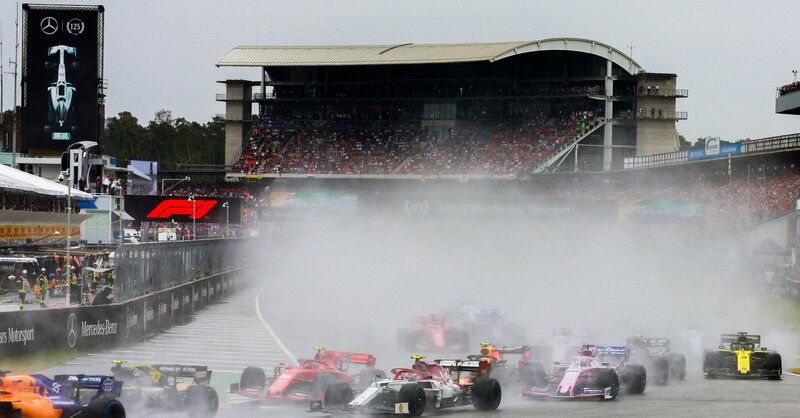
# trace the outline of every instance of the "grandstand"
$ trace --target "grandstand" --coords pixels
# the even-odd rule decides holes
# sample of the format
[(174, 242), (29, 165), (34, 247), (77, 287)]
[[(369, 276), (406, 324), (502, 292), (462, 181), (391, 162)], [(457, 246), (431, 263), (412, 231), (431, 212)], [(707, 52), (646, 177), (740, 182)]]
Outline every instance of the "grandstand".
[[(686, 113), (676, 111), (676, 98), (687, 97), (688, 91), (676, 88), (676, 74), (647, 73), (631, 57), (608, 45), (587, 39), (561, 38), (521, 42), (347, 46), (240, 46), (226, 52), (216, 64), (221, 67), (255, 67), (261, 70), (260, 80), (224, 80), (226, 92), (216, 98), (226, 103), (226, 161), (229, 178), (304, 177), (463, 178), (518, 178), (544, 171), (605, 171), (622, 168), (624, 158), (677, 150), (676, 120), (686, 119)], [(256, 118), (251, 117), (253, 103), (259, 105)]]

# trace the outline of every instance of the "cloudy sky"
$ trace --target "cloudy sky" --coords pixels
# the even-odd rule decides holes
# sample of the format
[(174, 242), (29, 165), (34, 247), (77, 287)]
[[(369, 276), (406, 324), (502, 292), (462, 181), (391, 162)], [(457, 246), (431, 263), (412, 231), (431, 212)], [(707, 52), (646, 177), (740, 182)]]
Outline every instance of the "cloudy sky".
[[(689, 111), (689, 120), (678, 123), (678, 130), (688, 138), (719, 135), (725, 139), (755, 138), (800, 131), (800, 118), (774, 114), (775, 87), (793, 81), (792, 69), (800, 69), (799, 29), (792, 17), (797, 11), (797, 1), (524, 1), (410, 0), (382, 1), (304, 0), (111, 0), (97, 2), (106, 5), (105, 77), (109, 84), (107, 116), (127, 109), (143, 120), (150, 120), (155, 111), (165, 108), (190, 119), (204, 121), (225, 110), (213, 97), (223, 89), (216, 81), (228, 78), (258, 78), (257, 69), (218, 69), (213, 64), (230, 47), (246, 44), (372, 44), (526, 40), (551, 37), (581, 37), (602, 41), (626, 52), (634, 44), (633, 56), (647, 71), (677, 73), (679, 88), (689, 88), (689, 98), (679, 100), (679, 110)], [(13, 51), (15, 3), (11, 0), (1, 0), (0, 19), (3, 23), (4, 62)], [(11, 108), (11, 76), (6, 76), (5, 107)]]

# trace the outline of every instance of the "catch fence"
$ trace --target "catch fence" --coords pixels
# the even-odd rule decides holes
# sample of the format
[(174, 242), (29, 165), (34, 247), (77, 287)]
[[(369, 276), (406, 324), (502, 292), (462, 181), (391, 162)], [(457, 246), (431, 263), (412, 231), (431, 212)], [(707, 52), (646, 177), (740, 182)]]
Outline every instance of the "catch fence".
[(209, 239), (205, 240), (132, 244), (121, 245), (115, 252), (115, 264), (114, 297), (116, 302), (124, 301), (150, 293), (183, 284), (201, 278), (233, 270), (244, 265), (243, 254), (247, 239)]

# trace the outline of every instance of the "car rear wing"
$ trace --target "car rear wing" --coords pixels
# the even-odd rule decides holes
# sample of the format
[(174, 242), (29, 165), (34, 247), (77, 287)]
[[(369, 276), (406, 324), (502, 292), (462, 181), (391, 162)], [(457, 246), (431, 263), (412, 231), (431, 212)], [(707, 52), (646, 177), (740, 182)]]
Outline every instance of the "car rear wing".
[(319, 361), (328, 362), (335, 364), (341, 369), (345, 369), (345, 364), (361, 364), (371, 368), (375, 366), (376, 358), (374, 355), (366, 353), (348, 352), (344, 352), (324, 350), (317, 353), (315, 360)]
[(633, 345), (637, 343), (642, 344), (648, 347), (663, 347), (668, 349), (670, 346), (670, 340), (667, 338), (635, 338), (631, 337), (626, 340), (628, 346)]
[[(51, 388), (57, 393), (61, 391), (61, 388), (67, 387), (93, 389), (97, 389), (97, 395), (110, 393), (115, 396), (119, 396), (124, 382), (116, 380), (113, 376), (99, 375), (87, 375), (79, 374), (77, 375), (57, 375), (52, 379)], [(43, 382), (50, 380), (41, 375), (35, 375), (36, 378)]]
[(190, 365), (162, 364), (154, 364), (150, 366), (163, 375), (173, 377), (190, 377), (194, 379), (195, 383), (202, 383), (210, 381), (211, 375), (212, 372), (208, 370), (208, 366)]
[(434, 361), (441, 366), (441, 367), (451, 371), (462, 372), (474, 372), (480, 375), (488, 373), (492, 365), (487, 360), (470, 360), (448, 359), (438, 359)]
[(741, 332), (737, 334), (721, 334), (721, 344), (728, 344), (732, 343), (737, 342), (739, 338), (744, 337), (748, 340), (746, 341), (752, 343), (759, 345), (761, 344), (761, 336), (759, 335), (748, 334), (744, 332)]
[(627, 346), (596, 346), (596, 350), (597, 356), (602, 358), (605, 357), (619, 358), (624, 357), (627, 353)]
[(530, 347), (526, 345), (519, 345), (515, 346), (503, 346), (497, 347), (497, 351), (503, 354), (517, 354), (524, 355), (530, 352)]
[(412, 316), (411, 321), (412, 325), (416, 326), (439, 325), (444, 326), (445, 322), (445, 317), (438, 315), (430, 315), (426, 316)]

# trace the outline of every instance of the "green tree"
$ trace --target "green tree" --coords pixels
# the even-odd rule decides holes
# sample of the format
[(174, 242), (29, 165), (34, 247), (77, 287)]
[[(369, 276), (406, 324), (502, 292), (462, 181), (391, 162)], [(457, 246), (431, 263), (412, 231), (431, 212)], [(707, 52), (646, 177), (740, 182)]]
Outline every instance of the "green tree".
[(119, 160), (129, 161), (133, 159), (147, 159), (148, 155), (144, 151), (143, 147), (145, 139), (147, 135), (145, 128), (140, 125), (137, 118), (133, 116), (130, 112), (124, 111), (109, 119), (106, 125), (105, 140), (105, 146), (108, 154), (116, 156)]

